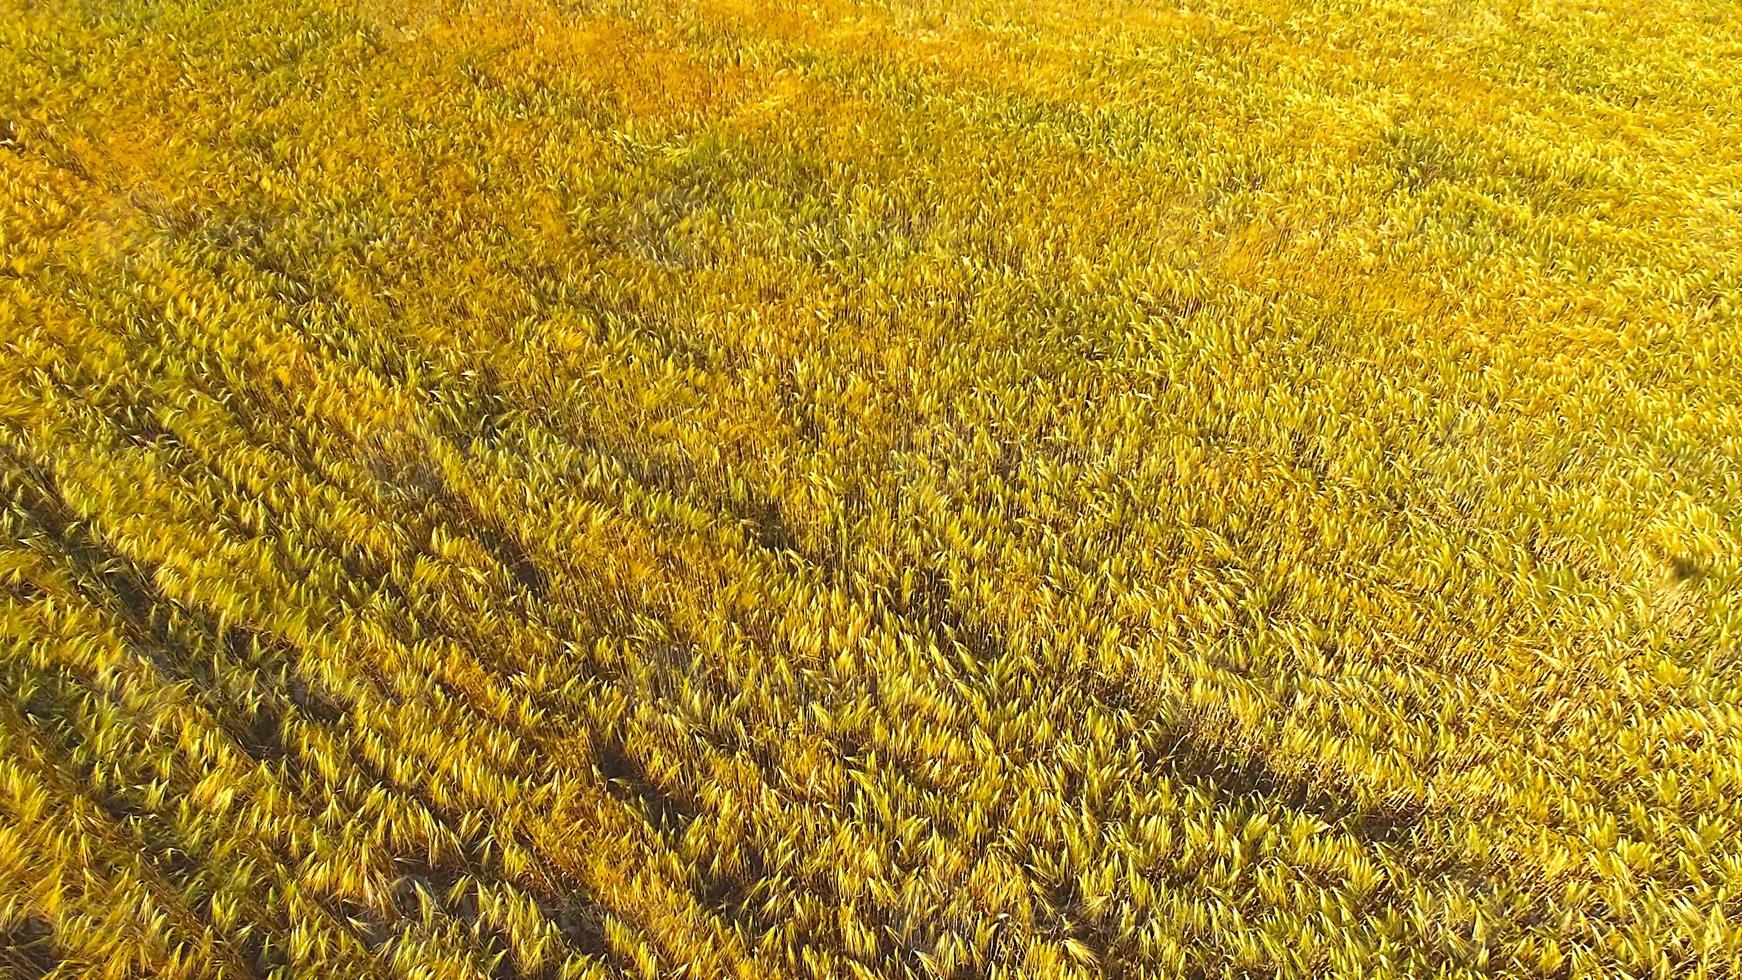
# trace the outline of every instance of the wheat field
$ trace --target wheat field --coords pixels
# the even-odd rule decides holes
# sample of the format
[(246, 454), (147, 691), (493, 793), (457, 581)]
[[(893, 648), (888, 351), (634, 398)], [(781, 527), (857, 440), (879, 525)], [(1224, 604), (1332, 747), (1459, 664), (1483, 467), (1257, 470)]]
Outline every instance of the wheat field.
[(0, 0), (0, 967), (14, 977), (666, 978), (1742, 977), (1742, 7), (1733, 0), (84, 0)]

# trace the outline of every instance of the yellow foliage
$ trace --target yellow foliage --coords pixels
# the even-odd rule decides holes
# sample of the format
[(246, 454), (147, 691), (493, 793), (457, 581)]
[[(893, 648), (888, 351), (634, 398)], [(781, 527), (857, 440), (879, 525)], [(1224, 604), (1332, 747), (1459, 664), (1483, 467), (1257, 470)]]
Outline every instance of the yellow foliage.
[(1742, 170), (1742, 16), (1709, 0), (704, 1), (132, 0), (0, 4), (0, 971), (21, 976), (814, 977), (1728, 977), (1742, 974)]

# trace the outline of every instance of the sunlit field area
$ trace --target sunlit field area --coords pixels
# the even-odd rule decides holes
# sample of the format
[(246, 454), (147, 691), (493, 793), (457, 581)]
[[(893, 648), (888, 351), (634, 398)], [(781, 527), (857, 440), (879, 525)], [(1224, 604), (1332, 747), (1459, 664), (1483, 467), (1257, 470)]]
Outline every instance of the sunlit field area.
[(1742, 8), (1735, 0), (499, 0), (0, 0), (0, 970), (19, 977), (454, 978), (1742, 978)]

